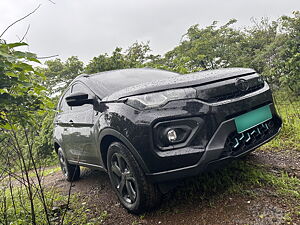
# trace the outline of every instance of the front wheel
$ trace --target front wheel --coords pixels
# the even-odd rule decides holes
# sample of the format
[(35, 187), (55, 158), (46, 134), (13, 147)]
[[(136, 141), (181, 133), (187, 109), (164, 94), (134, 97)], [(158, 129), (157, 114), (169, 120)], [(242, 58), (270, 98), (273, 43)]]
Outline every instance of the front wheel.
[(152, 184), (147, 181), (143, 171), (129, 150), (122, 143), (118, 142), (114, 142), (109, 146), (107, 159), (108, 165), (108, 173), (113, 187), (119, 199), (122, 204), (129, 212), (134, 213), (141, 213), (154, 207), (160, 202), (161, 195), (156, 185)]
[(79, 179), (80, 175), (80, 167), (77, 165), (72, 165), (68, 163), (63, 151), (60, 147), (58, 150), (58, 156), (61, 169), (62, 172), (67, 181), (75, 181)]

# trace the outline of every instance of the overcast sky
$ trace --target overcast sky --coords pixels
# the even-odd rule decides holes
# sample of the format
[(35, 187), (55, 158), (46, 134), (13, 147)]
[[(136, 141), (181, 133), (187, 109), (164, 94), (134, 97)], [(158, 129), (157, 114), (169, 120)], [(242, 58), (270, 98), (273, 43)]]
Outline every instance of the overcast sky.
[(53, 4), (48, 0), (0, 0), (0, 33), (4, 30), (8, 25), (30, 12), (41, 3), (41, 6), (37, 12), (14, 26), (2, 38), (11, 41), (18, 41), (17, 36), (22, 37), (30, 23), (30, 28), (25, 40), (30, 45), (29, 50), (43, 56), (58, 54), (60, 58), (65, 59), (70, 56), (76, 55), (85, 62), (105, 52), (110, 53), (118, 46), (125, 49), (136, 41), (149, 41), (154, 54), (162, 54), (171, 49), (179, 43), (182, 36), (191, 25), (198, 24), (202, 27), (209, 25), (214, 21), (218, 21), (222, 24), (235, 17), (238, 21), (237, 27), (249, 26), (251, 17), (257, 18), (268, 17), (273, 20), (283, 15), (291, 15), (293, 11), (300, 10), (300, 0), (174, 0), (50, 0), (57, 4)]

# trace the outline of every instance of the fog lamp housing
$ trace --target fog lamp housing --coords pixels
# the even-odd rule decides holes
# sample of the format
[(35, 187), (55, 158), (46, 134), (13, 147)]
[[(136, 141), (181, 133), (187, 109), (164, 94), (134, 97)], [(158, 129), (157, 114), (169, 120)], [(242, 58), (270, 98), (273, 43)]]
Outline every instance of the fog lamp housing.
[(158, 123), (154, 125), (153, 130), (153, 139), (154, 143), (158, 148), (160, 150), (170, 150), (180, 148), (185, 146), (192, 141), (194, 135), (198, 129), (202, 126), (204, 122), (202, 118), (196, 117), (181, 119), (177, 119), (169, 121), (158, 122)]
[(167, 137), (169, 141), (170, 142), (175, 142), (177, 139), (177, 134), (175, 130), (174, 129), (170, 129), (170, 131), (169, 129), (167, 133)]

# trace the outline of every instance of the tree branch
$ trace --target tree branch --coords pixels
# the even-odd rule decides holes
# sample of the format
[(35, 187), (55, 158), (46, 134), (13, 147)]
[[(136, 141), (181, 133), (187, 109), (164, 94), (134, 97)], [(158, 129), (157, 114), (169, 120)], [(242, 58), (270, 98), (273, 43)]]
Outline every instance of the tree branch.
[(25, 38), (30, 28), (30, 24), (29, 24), (24, 35), (23, 36), (20, 40), (19, 42), (22, 42)]
[(57, 53), (56, 55), (48, 56), (41, 57), (37, 57), (37, 59), (44, 59), (51, 58), (59, 56)]
[(31, 15), (37, 11), (41, 5), (40, 3), (37, 8), (36, 8), (31, 12), (25, 16), (17, 20), (11, 24), (1, 33), (0, 38), (4, 35), (7, 30), (15, 24), (23, 20)]
[(47, 0), (53, 4), (57, 4), (53, 1), (51, 0)]

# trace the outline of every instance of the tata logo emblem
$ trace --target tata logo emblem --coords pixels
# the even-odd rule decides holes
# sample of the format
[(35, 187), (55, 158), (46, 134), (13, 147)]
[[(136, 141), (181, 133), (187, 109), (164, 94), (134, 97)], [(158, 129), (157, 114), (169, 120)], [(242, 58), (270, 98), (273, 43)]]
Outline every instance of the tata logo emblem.
[(235, 83), (235, 85), (239, 90), (243, 91), (247, 91), (249, 88), (249, 84), (247, 80), (243, 79), (237, 79)]

